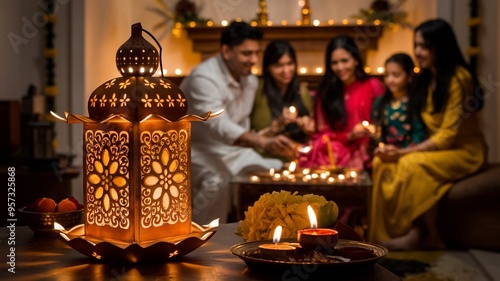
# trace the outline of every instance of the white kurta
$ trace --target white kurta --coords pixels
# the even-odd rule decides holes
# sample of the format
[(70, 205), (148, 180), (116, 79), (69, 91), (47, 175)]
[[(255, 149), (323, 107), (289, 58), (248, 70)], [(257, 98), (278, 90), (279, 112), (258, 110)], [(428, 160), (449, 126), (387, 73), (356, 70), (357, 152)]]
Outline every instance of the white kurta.
[(192, 122), (192, 141), (191, 145), (193, 218), (195, 222), (205, 224), (216, 218), (220, 218), (221, 222), (225, 222), (231, 208), (232, 196), (234, 192), (230, 189), (229, 182), (232, 176), (252, 171), (265, 171), (271, 168), (280, 169), (283, 163), (277, 159), (266, 159), (252, 149), (232, 145), (241, 135), (250, 130), (250, 115), (258, 83), (256, 75), (241, 77), (239, 82), (232, 77), (220, 55), (206, 60), (194, 69), (189, 76), (184, 79), (180, 85), (181, 89), (187, 97), (189, 113), (201, 115), (209, 111), (214, 112), (224, 108), (224, 114), (204, 122)]

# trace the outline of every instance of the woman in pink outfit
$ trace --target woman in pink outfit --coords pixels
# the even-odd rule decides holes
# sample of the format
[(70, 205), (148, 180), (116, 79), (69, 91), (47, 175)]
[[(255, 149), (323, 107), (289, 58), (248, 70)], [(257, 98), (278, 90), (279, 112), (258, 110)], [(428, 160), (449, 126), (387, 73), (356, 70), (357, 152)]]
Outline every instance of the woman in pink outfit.
[(337, 168), (341, 167), (361, 171), (370, 167), (371, 158), (367, 150), (370, 139), (370, 126), (363, 126), (362, 122), (367, 121), (371, 124), (371, 112), (374, 99), (383, 93), (384, 87), (381, 81), (375, 78), (369, 78), (365, 71), (359, 50), (352, 37), (346, 36), (337, 36), (331, 40), (327, 47), (325, 58), (325, 72), (316, 95), (314, 107), (315, 131), (309, 144), (313, 147), (311, 151), (300, 156), (299, 165), (303, 167), (316, 168)]

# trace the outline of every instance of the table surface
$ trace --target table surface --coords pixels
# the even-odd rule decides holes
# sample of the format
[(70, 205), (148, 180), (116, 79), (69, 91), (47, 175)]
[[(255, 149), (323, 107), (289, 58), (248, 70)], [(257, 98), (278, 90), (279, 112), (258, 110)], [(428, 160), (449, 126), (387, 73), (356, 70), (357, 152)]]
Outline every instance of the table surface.
[[(83, 255), (66, 245), (61, 237), (35, 237), (28, 227), (17, 227), (15, 233), (15, 274), (7, 272), (6, 256), (11, 247), (7, 243), (9, 233), (6, 227), (1, 228), (0, 237), (1, 268), (0, 275), (1, 280), (307, 280), (312, 280), (306, 272), (294, 275), (287, 279), (282, 276), (269, 277), (266, 273), (258, 272), (252, 272), (242, 260), (228, 251), (231, 246), (244, 242), (242, 238), (235, 234), (237, 223), (221, 225), (213, 237), (204, 245), (183, 257), (167, 262), (143, 264), (104, 264)], [(343, 276), (341, 280), (400, 280), (398, 277), (376, 263), (373, 268), (361, 275), (351, 276)]]

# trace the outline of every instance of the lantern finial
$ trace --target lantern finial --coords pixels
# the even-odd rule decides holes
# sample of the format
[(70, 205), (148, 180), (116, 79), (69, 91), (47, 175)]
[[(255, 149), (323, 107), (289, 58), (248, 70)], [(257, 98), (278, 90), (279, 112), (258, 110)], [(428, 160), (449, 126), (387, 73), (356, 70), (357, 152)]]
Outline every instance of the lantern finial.
[(119, 48), (116, 55), (116, 65), (119, 71), (124, 77), (137, 76), (150, 77), (156, 72), (159, 62), (159, 57), (157, 49), (151, 44), (143, 38), (142, 33), (143, 29), (140, 23), (132, 24), (131, 31), (131, 37), (123, 44)]

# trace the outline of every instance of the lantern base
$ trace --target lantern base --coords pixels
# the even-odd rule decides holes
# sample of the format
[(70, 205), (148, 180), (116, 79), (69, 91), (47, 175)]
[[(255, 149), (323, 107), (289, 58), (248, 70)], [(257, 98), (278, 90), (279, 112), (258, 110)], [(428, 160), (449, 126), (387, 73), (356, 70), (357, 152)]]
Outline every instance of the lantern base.
[(56, 222), (54, 227), (60, 234), (68, 245), (77, 251), (89, 257), (105, 262), (113, 262), (136, 263), (165, 261), (183, 256), (200, 247), (214, 235), (218, 226), (218, 218), (207, 225), (201, 226), (193, 222), (191, 224), (191, 233), (186, 235), (175, 236), (142, 243), (130, 243), (85, 237), (84, 224), (78, 225), (69, 230), (66, 230)]

